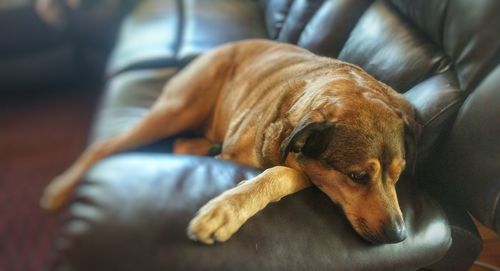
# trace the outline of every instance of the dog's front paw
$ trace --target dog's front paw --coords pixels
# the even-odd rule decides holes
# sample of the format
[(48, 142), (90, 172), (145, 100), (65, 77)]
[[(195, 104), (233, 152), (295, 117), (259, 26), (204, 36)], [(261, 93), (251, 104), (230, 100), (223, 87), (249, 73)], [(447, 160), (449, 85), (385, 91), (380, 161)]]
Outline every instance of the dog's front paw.
[(241, 202), (237, 199), (222, 195), (210, 201), (200, 209), (196, 216), (191, 221), (188, 227), (188, 237), (193, 240), (202, 242), (206, 244), (212, 244), (216, 241), (221, 242), (227, 241), (241, 226), (246, 220), (242, 215)]

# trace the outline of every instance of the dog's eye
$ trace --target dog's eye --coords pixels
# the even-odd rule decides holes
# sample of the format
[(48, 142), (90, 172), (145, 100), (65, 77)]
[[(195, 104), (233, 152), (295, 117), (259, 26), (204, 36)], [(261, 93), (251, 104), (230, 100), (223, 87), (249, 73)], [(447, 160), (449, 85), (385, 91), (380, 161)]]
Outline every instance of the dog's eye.
[(368, 172), (363, 171), (361, 172), (352, 172), (347, 175), (355, 182), (361, 184), (367, 184), (369, 181), (369, 177), (367, 173)]

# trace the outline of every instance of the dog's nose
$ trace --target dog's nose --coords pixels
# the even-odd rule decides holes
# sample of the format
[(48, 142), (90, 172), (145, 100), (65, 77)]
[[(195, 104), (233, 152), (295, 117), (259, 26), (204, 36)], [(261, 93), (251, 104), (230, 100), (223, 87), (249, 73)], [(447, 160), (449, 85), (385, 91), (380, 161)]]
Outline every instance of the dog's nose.
[(385, 243), (398, 243), (406, 239), (407, 237), (407, 231), (404, 222), (400, 222), (396, 223), (390, 223), (392, 224), (385, 226), (383, 232), (383, 236)]

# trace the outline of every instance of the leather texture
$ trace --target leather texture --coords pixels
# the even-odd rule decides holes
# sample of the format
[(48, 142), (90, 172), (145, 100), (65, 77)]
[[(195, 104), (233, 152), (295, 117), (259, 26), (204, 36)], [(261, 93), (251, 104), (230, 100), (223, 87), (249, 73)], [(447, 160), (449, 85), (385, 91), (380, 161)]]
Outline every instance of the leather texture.
[(453, 203), (434, 195), (433, 198), (437, 199), (440, 206), (447, 216), (453, 245), (450, 248), (444, 257), (437, 262), (425, 268), (425, 270), (460, 270), (467, 271), (476, 259), (470, 255), (479, 255), (483, 247), (482, 240), (477, 237), (479, 234), (474, 223), (465, 209), (458, 207)]
[(499, 142), (500, 128), (500, 90), (500, 66), (497, 66), (482, 82), (477, 88), (467, 99), (461, 108), (449, 137), (438, 157), (433, 172), (439, 181), (437, 187), (438, 191), (446, 191), (452, 195), (455, 202), (463, 205), (481, 221), (496, 231), (500, 233), (500, 177), (499, 173), (500, 167), (500, 146)]
[(251, 220), (226, 244), (207, 247), (189, 242), (184, 232), (188, 222), (198, 207), (217, 194), (258, 171), (210, 158), (176, 157), (169, 155), (172, 139), (166, 139), (100, 163), (78, 190), (75, 203), (71, 205), (68, 220), (64, 223), (66, 230), (59, 241), (60, 270), (224, 270), (228, 269), (273, 270), (417, 270), (467, 270), (481, 250), (482, 243), (468, 212), (491, 228), (500, 231), (499, 197), (500, 191), (500, 133), (499, 129), (500, 38), (498, 34), (500, 1), (434, 0), (424, 1), (402, 0), (212, 0), (157, 0), (138, 2), (122, 23), (115, 48), (108, 63), (108, 82), (90, 140), (112, 136), (130, 127), (145, 114), (160, 93), (165, 82), (195, 56), (225, 42), (248, 38), (266, 38), (297, 44), (319, 54), (337, 58), (357, 64), (378, 79), (404, 94), (417, 110), (422, 130), (418, 143), (418, 158), (415, 175), (404, 179), (398, 190), (404, 214), (411, 226), (410, 238), (401, 244), (386, 246), (371, 246), (357, 239), (338, 209), (315, 189), (309, 189), (270, 206)]
[(500, 2), (484, 0), (473, 2), (465, 0), (445, 1), (434, 0), (428, 1), (392, 0), (391, 2), (416, 25), (424, 33), (448, 55), (453, 61), (461, 89), (472, 91), (497, 64), (500, 56), (499, 46), (500, 40), (497, 33), (500, 19), (495, 15), (500, 8)]
[(130, 16), (126, 17), (121, 27), (116, 48), (113, 52), (108, 67), (108, 74), (112, 75), (129, 70), (155, 67), (160, 68), (175, 66), (182, 66), (199, 54), (226, 42), (250, 38), (266, 38), (266, 33), (258, 3), (254, 1), (227, 1), (223, 0), (201, 1), (190, 0), (182, 1), (170, 0), (166, 1), (146, 1), (138, 5)]
[(226, 243), (208, 246), (190, 241), (186, 236), (186, 226), (195, 213), (205, 202), (224, 191), (236, 185), (239, 181), (253, 177), (261, 171), (210, 158), (144, 154), (123, 154), (101, 162), (88, 176), (88, 181), (77, 190), (75, 203), (71, 206), (71, 219), (65, 228), (66, 240), (79, 250), (79, 254), (64, 256), (79, 267), (70, 270), (234, 270), (306, 270), (415, 270), (442, 257), (451, 242), (447, 219), (435, 201), (420, 191), (407, 180), (401, 180), (398, 186), (401, 206), (409, 232), (409, 238), (399, 244), (381, 245), (370, 245), (353, 231), (340, 210), (318, 189), (310, 188), (272, 204), (245, 223), (235, 236)]
[(101, 100), (100, 112), (93, 130), (91, 136), (92, 141), (113, 136), (128, 129), (148, 112), (148, 110), (160, 94), (166, 81), (177, 72), (177, 68), (165, 68), (161, 69), (138, 70), (126, 72), (116, 76), (108, 83), (107, 90)]

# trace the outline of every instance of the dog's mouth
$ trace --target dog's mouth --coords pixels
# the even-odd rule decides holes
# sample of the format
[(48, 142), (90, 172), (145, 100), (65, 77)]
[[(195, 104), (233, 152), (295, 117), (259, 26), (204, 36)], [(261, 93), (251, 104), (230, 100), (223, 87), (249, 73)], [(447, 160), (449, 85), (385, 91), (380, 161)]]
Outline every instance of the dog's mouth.
[(362, 218), (356, 218), (353, 224), (355, 231), (362, 237), (368, 241), (374, 244), (387, 244), (398, 243), (404, 241), (407, 237), (407, 232), (406, 227), (402, 221), (394, 223), (382, 223), (382, 226), (378, 227), (378, 230), (374, 230), (368, 226), (368, 224), (366, 220)]

